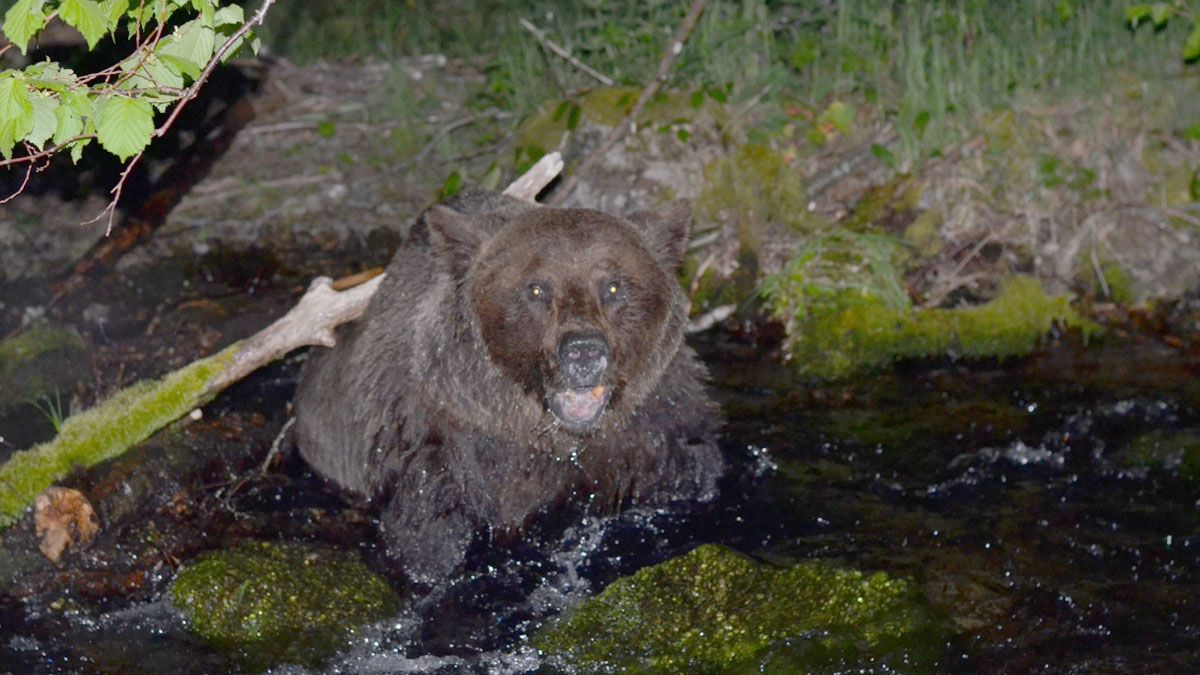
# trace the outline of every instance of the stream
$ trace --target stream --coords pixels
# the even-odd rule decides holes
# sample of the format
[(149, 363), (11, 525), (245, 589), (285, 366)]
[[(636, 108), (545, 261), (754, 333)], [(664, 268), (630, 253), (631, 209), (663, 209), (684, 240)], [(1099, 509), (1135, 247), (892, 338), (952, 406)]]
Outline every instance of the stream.
[[(550, 672), (526, 641), (539, 625), (621, 576), (713, 541), (774, 563), (818, 558), (911, 580), (957, 627), (937, 668), (943, 672), (1188, 672), (1200, 665), (1200, 487), (1189, 481), (1182, 449), (1200, 441), (1200, 360), (1145, 337), (1083, 347), (1066, 342), (1025, 359), (980, 363), (918, 362), (849, 383), (819, 386), (796, 379), (767, 350), (733, 332), (713, 332), (696, 340), (727, 418), (723, 448), (732, 465), (716, 503), (688, 512), (637, 511), (534, 531), (524, 545), (486, 551), (452, 588), (406, 603), (397, 616), (363, 631), (325, 666), (329, 672)], [(160, 548), (168, 561), (248, 537), (310, 540), (359, 549), (378, 566), (369, 513), (347, 507), (292, 457), (263, 475), (254, 468), (287, 414), (285, 406), (303, 357), (299, 355), (254, 375), (206, 408), (202, 426), (219, 432), (186, 432), (187, 444), (223, 458), (190, 480), (202, 498), (191, 514), (155, 517), (163, 531)], [(145, 572), (137, 587), (81, 592), (79, 576), (64, 575), (62, 588), (48, 583), (22, 594), (0, 594), (0, 672), (223, 673), (233, 666), (189, 634), (166, 598), (173, 565), (125, 562)], [(135, 552), (135, 541), (108, 549)], [(84, 478), (81, 485), (94, 487), (105, 478)], [(277, 672), (308, 672), (282, 664)]]

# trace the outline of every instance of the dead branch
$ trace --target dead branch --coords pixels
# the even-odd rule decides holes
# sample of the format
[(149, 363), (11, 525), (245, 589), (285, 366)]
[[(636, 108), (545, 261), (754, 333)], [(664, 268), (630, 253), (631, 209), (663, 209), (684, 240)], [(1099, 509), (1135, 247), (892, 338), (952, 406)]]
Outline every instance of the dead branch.
[(313, 281), (308, 290), (293, 309), (274, 323), (244, 341), (235, 355), (230, 366), (222, 371), (209, 385), (209, 390), (214, 393), (221, 391), (260, 367), (299, 347), (314, 345), (333, 347), (336, 343), (334, 329), (339, 325), (353, 320), (362, 315), (375, 291), (384, 278), (382, 274), (351, 289), (339, 292), (332, 289), (332, 280), (327, 277), (319, 277)]
[(562, 204), (570, 195), (578, 183), (579, 177), (604, 155), (633, 128), (638, 117), (651, 98), (655, 96), (664, 84), (685, 44), (695, 27), (707, 4), (707, 0), (694, 0), (671, 42), (665, 51), (655, 77), (643, 90), (637, 101), (622, 121), (610, 131), (598, 147), (581, 162), (564, 181), (549, 202), (553, 207)]
[(560, 152), (552, 152), (545, 155), (540, 159), (524, 174), (511, 183), (503, 192), (503, 194), (532, 203), (536, 201), (536, 196), (552, 181), (560, 174), (563, 168), (563, 163)]
[(525, 18), (519, 18), (519, 24), (528, 31), (547, 49), (562, 58), (581, 71), (607, 86), (613, 86), (615, 81), (592, 68), (575, 57), (566, 49), (548, 38), (542, 31)]

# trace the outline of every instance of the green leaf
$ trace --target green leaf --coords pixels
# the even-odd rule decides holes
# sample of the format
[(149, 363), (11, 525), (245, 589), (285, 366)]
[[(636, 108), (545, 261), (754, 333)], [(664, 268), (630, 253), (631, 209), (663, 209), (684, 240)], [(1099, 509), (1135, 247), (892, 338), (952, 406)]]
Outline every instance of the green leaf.
[(463, 177), (458, 170), (453, 170), (447, 177), (442, 188), (442, 199), (448, 198), (460, 192), (463, 186)]
[(820, 120), (823, 124), (830, 124), (838, 131), (844, 134), (848, 133), (852, 130), (854, 119), (854, 112), (851, 107), (840, 101), (834, 101), (829, 106), (825, 112), (821, 115)]
[(56, 145), (60, 145), (81, 133), (83, 125), (80, 115), (68, 105), (64, 104), (57, 107), (54, 112), (56, 122), (56, 126), (52, 141)]
[(33, 128), (33, 109), (26, 83), (11, 76), (0, 76), (0, 154), (6, 159), (12, 159), (12, 151), (17, 141), (26, 137)]
[(1182, 133), (1183, 138), (1191, 140), (1200, 140), (1200, 123), (1196, 123), (1185, 128)]
[(97, 42), (109, 31), (109, 21), (106, 13), (95, 0), (63, 0), (60, 6), (59, 13), (64, 22), (78, 30), (82, 34), (90, 49), (94, 48)]
[(188, 77), (193, 80), (198, 79), (201, 73), (201, 68), (191, 61), (171, 54), (163, 53), (157, 55), (158, 59), (173, 72), (179, 75)]
[(107, 18), (107, 22), (110, 29), (115, 28), (122, 16), (124, 16), (128, 10), (129, 4), (129, 0), (103, 0), (100, 5), (104, 12)]
[(84, 148), (89, 145), (92, 139), (90, 138), (85, 138), (72, 144), (70, 147), (70, 156), (73, 163), (78, 163), (82, 155)]
[(56, 62), (44, 61), (25, 68), (25, 73), (28, 80), (35, 88), (53, 91), (60, 94), (70, 91), (71, 87), (76, 85), (78, 78), (72, 70), (60, 67)]
[(117, 156), (123, 161), (140, 152), (149, 144), (154, 130), (153, 121), (153, 112), (150, 104), (142, 100), (117, 96), (111, 96), (98, 102), (96, 106), (95, 125), (99, 143), (104, 149)]
[(1131, 27), (1136, 28), (1144, 20), (1150, 17), (1152, 11), (1150, 4), (1137, 4), (1126, 8), (1125, 16), (1127, 21)]
[(914, 131), (916, 132), (918, 140), (922, 138), (931, 120), (931, 114), (927, 111), (921, 111), (916, 116), (914, 120)]
[(1155, 27), (1160, 28), (1166, 25), (1171, 13), (1171, 9), (1168, 3), (1157, 2), (1152, 5), (1150, 11), (1150, 18)]
[(1056, 3), (1055, 8), (1060, 22), (1065, 23), (1071, 20), (1074, 15), (1074, 3), (1069, 0), (1060, 0)]
[(199, 13), (203, 24), (212, 27), (214, 18), (214, 2), (211, 0), (191, 0), (192, 7)]
[(6, 11), (3, 27), (4, 33), (14, 45), (24, 53), (32, 36), (45, 27), (46, 15), (42, 8), (44, 0), (20, 0)]
[(244, 15), (242, 7), (237, 5), (228, 5), (217, 10), (213, 19), (214, 26), (233, 25), (240, 25), (244, 23)]
[(1188, 62), (1195, 61), (1200, 58), (1200, 20), (1197, 20), (1185, 42), (1182, 51), (1182, 58)]
[(885, 146), (880, 144), (873, 144), (870, 149), (872, 155), (890, 168), (896, 170), (898, 166), (898, 161), (893, 152)]
[(88, 95), (86, 91), (69, 91), (61, 95), (61, 99), (64, 105), (70, 107), (73, 112), (82, 117), (91, 117), (93, 110), (93, 101)]
[(190, 62), (196, 65), (197, 72), (203, 68), (213, 56), (215, 49), (215, 34), (213, 28), (203, 25), (200, 19), (195, 19), (176, 28), (172, 35), (162, 41), (156, 50), (156, 54), (168, 54)]
[(24, 140), (34, 145), (40, 150), (44, 148), (45, 143), (54, 133), (58, 123), (54, 112), (58, 106), (57, 101), (44, 93), (35, 91), (30, 94), (30, 100), (33, 112), (33, 124), (31, 129), (25, 137)]

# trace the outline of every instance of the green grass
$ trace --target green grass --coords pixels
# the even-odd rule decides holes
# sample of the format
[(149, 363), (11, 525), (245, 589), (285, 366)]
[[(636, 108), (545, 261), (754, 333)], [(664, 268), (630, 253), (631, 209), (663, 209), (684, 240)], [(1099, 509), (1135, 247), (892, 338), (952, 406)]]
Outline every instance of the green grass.
[[(1115, 69), (1150, 78), (1179, 66), (1179, 47), (1189, 26), (1177, 20), (1162, 30), (1130, 30), (1124, 19), (1127, 0), (1016, 0), (1002, 3), (985, 0), (945, 0), (911, 3), (864, 0), (837, 2), (728, 0), (711, 2), (675, 69), (673, 85), (682, 89), (719, 91), (740, 103), (771, 87), (767, 99), (799, 107), (812, 120), (833, 100), (849, 100), (863, 117), (892, 120), (907, 156), (933, 152), (960, 136), (971, 112), (1010, 105), (1028, 96), (1056, 96), (1098, 90)], [(267, 45), (295, 60), (360, 56), (387, 58), (433, 52), (480, 59), (488, 76), (488, 88), (480, 93), (481, 103), (521, 114), (570, 90), (596, 84), (561, 60), (545, 54), (535, 39), (518, 26), (518, 18), (528, 18), (584, 61), (623, 84), (640, 84), (652, 76), (663, 48), (686, 9), (686, 3), (665, 0), (632, 2), (519, 0), (470, 3), (453, 0), (368, 0), (352, 3), (282, 0), (269, 15), (263, 32)]]

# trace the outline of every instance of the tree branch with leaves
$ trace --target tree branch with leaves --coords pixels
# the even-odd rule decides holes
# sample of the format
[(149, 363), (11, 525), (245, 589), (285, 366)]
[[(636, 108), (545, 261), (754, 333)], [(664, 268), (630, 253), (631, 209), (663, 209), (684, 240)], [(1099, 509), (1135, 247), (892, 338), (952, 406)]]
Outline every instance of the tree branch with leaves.
[[(256, 54), (259, 45), (251, 30), (262, 23), (274, 0), (266, 0), (248, 21), (240, 5), (210, 0), (20, 0), (4, 15), (3, 32), (11, 43), (4, 50), (15, 48), (27, 53), (39, 34), (56, 19), (77, 30), (91, 50), (104, 38), (124, 33), (133, 45), (129, 54), (117, 63), (93, 73), (79, 74), (50, 60), (0, 72), (0, 168), (26, 165), (26, 175), (15, 195), (23, 191), (35, 166), (64, 151), (77, 163), (84, 149), (93, 142), (125, 163), (109, 203), (97, 220), (107, 215), (109, 231), (125, 182), (152, 140), (165, 134), (218, 66), (247, 44)], [(155, 125), (155, 114), (166, 116), (160, 124)]]

